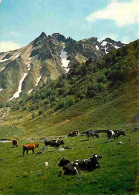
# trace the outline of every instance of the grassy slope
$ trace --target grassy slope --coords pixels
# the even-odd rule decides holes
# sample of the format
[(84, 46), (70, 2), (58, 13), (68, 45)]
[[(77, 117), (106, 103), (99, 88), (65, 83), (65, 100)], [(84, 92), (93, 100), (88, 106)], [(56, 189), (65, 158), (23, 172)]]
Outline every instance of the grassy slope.
[(63, 111), (54, 113), (50, 115), (43, 116), (39, 116), (32, 119), (32, 112), (24, 111), (21, 112), (20, 110), (12, 113), (7, 119), (7, 120), (3, 122), (3, 125), (14, 125), (21, 128), (25, 129), (24, 137), (32, 137), (39, 138), (37, 137), (56, 135), (61, 135), (66, 134), (71, 131), (77, 129), (80, 131), (83, 131), (90, 128), (95, 129), (120, 129), (123, 125), (124, 129), (127, 124), (132, 123), (133, 119), (136, 114), (138, 110), (138, 95), (137, 90), (138, 88), (136, 79), (134, 78), (127, 84), (118, 89), (115, 89), (115, 91), (107, 96), (107, 100), (104, 100), (105, 96), (100, 97), (93, 99), (89, 99), (83, 100), (77, 104)]
[[(66, 146), (72, 147), (72, 149), (63, 151), (63, 152), (56, 150), (50, 147), (47, 152), (44, 147), (44, 143), (39, 140), (40, 148), (36, 150), (33, 156), (30, 151), (28, 157), (26, 154), (22, 158), (22, 144), (28, 142), (20, 139), (18, 148), (11, 148), (11, 143), (4, 144), (0, 142), (0, 158), (2, 158), (0, 169), (1, 176), (0, 177), (0, 193), (5, 195), (10, 194), (21, 194), (19, 195), (38, 194), (42, 195), (45, 194), (120, 194), (135, 194), (135, 190), (137, 193), (137, 182), (136, 178), (137, 174), (137, 132), (128, 131), (125, 137), (120, 137), (120, 141), (124, 143), (123, 145), (116, 145), (117, 141), (113, 141), (113, 139), (111, 143), (105, 143), (106, 139), (106, 134), (100, 134), (100, 138), (88, 141), (81, 141), (86, 139), (86, 137), (82, 136), (75, 138), (65, 138), (64, 141)], [(89, 158), (93, 153), (100, 153), (103, 157), (100, 161), (100, 168), (91, 172), (87, 172), (83, 171), (75, 176), (68, 176), (58, 177), (58, 175), (61, 170), (57, 165), (63, 155), (73, 161), (77, 159)], [(49, 167), (45, 167), (43, 163), (48, 160)], [(37, 155), (36, 152), (40, 150), (43, 150), (43, 154)], [(91, 144), (92, 148), (88, 148)]]

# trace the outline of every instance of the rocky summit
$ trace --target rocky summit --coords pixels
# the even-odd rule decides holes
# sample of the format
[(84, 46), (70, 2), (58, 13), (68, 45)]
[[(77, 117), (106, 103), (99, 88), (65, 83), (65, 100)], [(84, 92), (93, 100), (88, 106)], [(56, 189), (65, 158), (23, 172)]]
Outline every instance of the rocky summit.
[(33, 90), (44, 85), (48, 82), (56, 79), (62, 74), (66, 74), (72, 66), (72, 65), (76, 63), (80, 63), (84, 62), (90, 58), (96, 59), (103, 56), (108, 53), (115, 49), (121, 48), (124, 44), (120, 42), (117, 42), (109, 38), (102, 41), (98, 41), (97, 38), (93, 37), (88, 39), (84, 39), (79, 41), (74, 40), (70, 37), (66, 38), (62, 35), (58, 33), (55, 33), (47, 36), (43, 31), (40, 36), (26, 46), (22, 48), (13, 51), (5, 52), (0, 52), (0, 103), (10, 101), (17, 98), (21, 96), (26, 96), (31, 94)]

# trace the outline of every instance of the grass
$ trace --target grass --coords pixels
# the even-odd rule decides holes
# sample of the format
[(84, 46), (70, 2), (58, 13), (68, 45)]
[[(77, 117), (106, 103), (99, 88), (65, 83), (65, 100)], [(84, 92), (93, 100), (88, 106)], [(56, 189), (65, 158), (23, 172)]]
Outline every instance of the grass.
[[(137, 164), (138, 164), (137, 140), (138, 132), (136, 131), (128, 131), (125, 137), (121, 137), (118, 139), (124, 143), (123, 145), (118, 145), (116, 140), (106, 144), (106, 134), (100, 134), (100, 139), (94, 138), (93, 140), (85, 141), (87, 137), (83, 136), (72, 138), (64, 138), (65, 145), (71, 147), (72, 149), (62, 151), (56, 150), (50, 147), (48, 150), (45, 150), (43, 141), (34, 141), (40, 143), (40, 147), (35, 150), (35, 154), (31, 154), (33, 152), (29, 152), (29, 155), (25, 154), (22, 158), (22, 144), (29, 142), (28, 140), (19, 139), (19, 148), (12, 148), (10, 143), (0, 143), (0, 157), (2, 160), (0, 163), (0, 174), (1, 172), (0, 181), (0, 194), (16, 194), (20, 195), (37, 194), (43, 195), (44, 194), (87, 194), (133, 194), (137, 193), (137, 183), (136, 179), (138, 170)], [(102, 159), (100, 161), (100, 168), (95, 170), (91, 172), (81, 171), (78, 175), (74, 176), (68, 176), (58, 177), (61, 168), (57, 165), (61, 157), (63, 156), (73, 161), (79, 159), (90, 158), (93, 153), (97, 153), (102, 155)], [(43, 163), (47, 161), (49, 163), (49, 167), (45, 167)], [(41, 154), (36, 154), (40, 150), (44, 152)], [(89, 145), (92, 148), (88, 148)]]

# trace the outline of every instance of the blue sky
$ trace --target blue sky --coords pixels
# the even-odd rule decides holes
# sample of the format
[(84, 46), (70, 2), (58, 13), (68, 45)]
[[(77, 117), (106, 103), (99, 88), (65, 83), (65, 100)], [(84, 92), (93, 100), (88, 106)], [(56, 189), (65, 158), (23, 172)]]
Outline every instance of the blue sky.
[(138, 0), (0, 0), (0, 50), (8, 50), (15, 46), (17, 47), (24, 46), (36, 38), (43, 31), (48, 35), (53, 33), (58, 32), (66, 36), (66, 37), (71, 36), (73, 39), (78, 40), (91, 37), (98, 37), (99, 41), (107, 37), (110, 37), (116, 40), (128, 43), (135, 40), (139, 37), (139, 20), (138, 16), (139, 10), (139, 5)]

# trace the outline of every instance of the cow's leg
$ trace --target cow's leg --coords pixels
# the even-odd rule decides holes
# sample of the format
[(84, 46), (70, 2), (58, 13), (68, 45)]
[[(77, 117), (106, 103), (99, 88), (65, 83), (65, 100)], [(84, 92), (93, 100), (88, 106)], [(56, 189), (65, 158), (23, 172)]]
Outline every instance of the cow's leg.
[(110, 142), (110, 137), (108, 137), (108, 142)]
[(48, 150), (48, 146), (45, 145), (45, 150)]
[(28, 150), (26, 150), (27, 155), (28, 154)]
[(24, 157), (25, 150), (23, 148), (23, 155)]
[(32, 149), (33, 155), (34, 153), (34, 149)]

